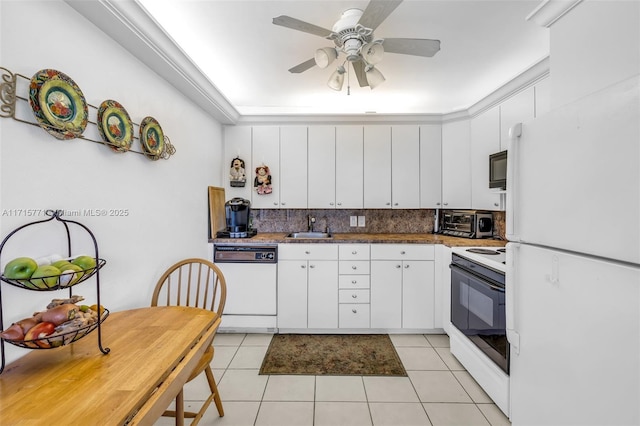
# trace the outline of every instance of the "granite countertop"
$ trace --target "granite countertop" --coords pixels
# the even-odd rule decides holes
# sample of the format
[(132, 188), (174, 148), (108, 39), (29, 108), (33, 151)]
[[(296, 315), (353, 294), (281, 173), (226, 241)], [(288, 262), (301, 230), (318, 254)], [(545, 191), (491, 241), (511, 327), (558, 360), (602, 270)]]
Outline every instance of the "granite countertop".
[(450, 247), (464, 246), (471, 247), (503, 247), (507, 242), (506, 240), (484, 239), (472, 239), (455, 237), (437, 234), (407, 233), (339, 233), (332, 234), (332, 238), (324, 239), (319, 239), (287, 238), (288, 233), (259, 233), (255, 236), (249, 239), (225, 238), (218, 238), (208, 240), (213, 243), (246, 243), (256, 244), (267, 243), (271, 244), (284, 243), (385, 243), (408, 244), (441, 244)]

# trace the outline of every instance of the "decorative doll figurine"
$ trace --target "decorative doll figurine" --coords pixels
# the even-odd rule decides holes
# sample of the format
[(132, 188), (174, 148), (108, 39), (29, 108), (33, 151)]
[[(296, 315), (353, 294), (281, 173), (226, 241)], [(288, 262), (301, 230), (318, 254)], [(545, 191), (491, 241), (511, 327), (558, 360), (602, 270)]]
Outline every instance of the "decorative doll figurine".
[(245, 168), (245, 164), (243, 160), (237, 157), (232, 160), (231, 164), (230, 173), (230, 187), (244, 187), (246, 182)]
[(255, 168), (256, 176), (254, 182), (254, 187), (256, 188), (257, 194), (263, 195), (264, 194), (269, 194), (272, 192), (271, 183), (271, 177), (270, 172), (268, 167), (264, 165)]

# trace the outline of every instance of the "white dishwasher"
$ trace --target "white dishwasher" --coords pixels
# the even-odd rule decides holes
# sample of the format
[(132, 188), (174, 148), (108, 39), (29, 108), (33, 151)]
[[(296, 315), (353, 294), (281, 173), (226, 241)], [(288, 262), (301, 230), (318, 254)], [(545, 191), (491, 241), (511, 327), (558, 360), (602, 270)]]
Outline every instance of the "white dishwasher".
[(214, 244), (213, 261), (223, 272), (227, 287), (227, 296), (220, 330), (230, 332), (275, 332), (277, 324), (276, 318), (277, 310), (277, 245), (251, 244), (243, 243), (239, 244), (230, 243), (226, 244)]

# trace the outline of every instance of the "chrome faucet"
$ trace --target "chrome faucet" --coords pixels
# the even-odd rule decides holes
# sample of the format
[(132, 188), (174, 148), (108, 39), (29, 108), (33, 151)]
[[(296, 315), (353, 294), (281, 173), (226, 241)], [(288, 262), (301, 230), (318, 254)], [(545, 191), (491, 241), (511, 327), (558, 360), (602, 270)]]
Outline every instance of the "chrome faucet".
[(314, 231), (313, 229), (316, 219), (316, 218), (311, 215), (308, 215), (308, 230), (309, 232), (313, 232)]

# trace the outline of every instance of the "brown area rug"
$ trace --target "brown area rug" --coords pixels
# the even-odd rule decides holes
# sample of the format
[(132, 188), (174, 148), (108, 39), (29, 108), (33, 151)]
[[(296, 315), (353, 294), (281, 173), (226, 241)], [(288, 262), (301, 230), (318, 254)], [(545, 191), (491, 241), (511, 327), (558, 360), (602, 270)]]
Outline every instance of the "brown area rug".
[(406, 371), (388, 335), (335, 335), (275, 334), (272, 339), (260, 369), (260, 374), (281, 375), (356, 375), (379, 376), (407, 376)]

